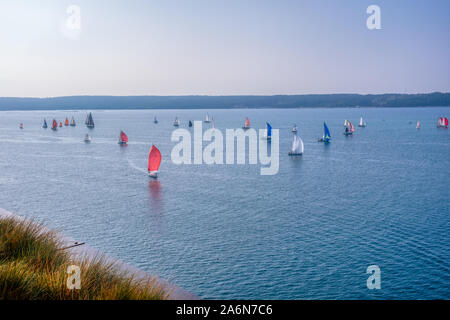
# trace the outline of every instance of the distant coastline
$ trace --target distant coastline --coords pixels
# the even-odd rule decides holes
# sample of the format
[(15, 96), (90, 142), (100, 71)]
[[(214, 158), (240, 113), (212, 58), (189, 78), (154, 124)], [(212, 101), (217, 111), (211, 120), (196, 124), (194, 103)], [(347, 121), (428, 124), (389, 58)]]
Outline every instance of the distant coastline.
[(433, 92), (435, 93), (403, 94), (317, 94), (260, 96), (256, 95), (222, 96), (193, 95), (189, 96), (70, 96), (39, 98), (0, 97), (0, 111), (21, 110), (68, 110), (77, 109), (81, 110), (110, 109), (229, 109), (250, 108), (254, 109), (267, 108), (322, 108), (365, 107), (390, 107), (394, 108), (407, 107), (443, 107), (450, 106), (450, 93)]

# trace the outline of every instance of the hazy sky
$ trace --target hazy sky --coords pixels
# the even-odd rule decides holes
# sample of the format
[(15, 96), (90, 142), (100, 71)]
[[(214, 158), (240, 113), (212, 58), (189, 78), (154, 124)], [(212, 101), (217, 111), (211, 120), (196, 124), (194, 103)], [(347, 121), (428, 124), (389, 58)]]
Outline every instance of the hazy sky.
[[(423, 92), (450, 91), (450, 0), (418, 1), (348, 0), (344, 1), (236, 0), (158, 0), (152, 1), (118, 0), (0, 0), (0, 96), (36, 97), (70, 95), (169, 95), (202, 94), (217, 95), (266, 94)], [(81, 28), (79, 32), (67, 29), (67, 7), (73, 3), (81, 9)], [(366, 8), (374, 3), (381, 8), (381, 30), (368, 30)]]

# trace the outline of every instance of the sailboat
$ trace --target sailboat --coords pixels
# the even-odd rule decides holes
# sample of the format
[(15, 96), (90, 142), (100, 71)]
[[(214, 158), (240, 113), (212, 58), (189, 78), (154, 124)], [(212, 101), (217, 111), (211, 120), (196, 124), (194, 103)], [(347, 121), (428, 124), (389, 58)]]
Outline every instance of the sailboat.
[(420, 121), (417, 121), (416, 129), (420, 129)]
[(361, 116), (360, 121), (358, 126), (361, 127), (366, 127), (366, 123), (364, 122), (362, 117)]
[(294, 133), (296, 133), (298, 130), (296, 124), (294, 124), (291, 131)]
[(348, 120), (346, 120), (346, 125), (344, 135), (349, 136), (347, 135), (352, 135), (354, 131), (354, 127), (352, 123)]
[(449, 122), (447, 118), (445, 117), (440, 117), (439, 120), (438, 118), (437, 127), (446, 128), (448, 128)]
[(188, 125), (189, 127), (193, 127), (191, 126), (193, 125), (190, 119)]
[(304, 145), (302, 140), (300, 137), (299, 138), (295, 132), (293, 135), (293, 140), (292, 144), (291, 151), (289, 151), (288, 155), (293, 156), (298, 156), (303, 154), (304, 150)]
[(23, 127), (23, 123), (20, 123), (19, 126), (20, 129), (23, 129), (24, 125)]
[(70, 126), (76, 126), (76, 123), (74, 118), (73, 115), (70, 123)]
[(62, 127), (63, 125), (63, 123), (61, 121), (59, 124), (59, 127)]
[(174, 121), (173, 125), (177, 127), (180, 125), (180, 122), (177, 117), (176, 117)]
[(89, 113), (86, 123), (86, 126), (89, 128), (94, 128), (95, 126), (92, 115), (92, 113)]
[(158, 123), (157, 117), (155, 115), (154, 120), (153, 122), (156, 123), (154, 124)]
[(267, 122), (266, 123), (266, 134), (265, 138), (268, 140), (271, 140), (272, 129), (271, 125)]
[(161, 161), (161, 154), (159, 150), (153, 145), (152, 146), (149, 154), (148, 165), (148, 175), (153, 178), (157, 178), (160, 165)]
[(91, 138), (89, 134), (86, 134), (85, 137), (84, 142), (89, 143), (91, 142)]
[(54, 119), (53, 118), (52, 125), (51, 129), (55, 131), (57, 130), (58, 125), (56, 120)]
[(329, 130), (325, 122), (324, 123), (324, 132), (323, 137), (319, 139), (319, 142), (322, 142), (329, 143), (331, 139), (331, 135)]
[(205, 117), (204, 123), (205, 122), (206, 123), (210, 123), (211, 121), (211, 119), (208, 113), (207, 113)]
[(45, 118), (44, 117), (44, 122), (42, 127), (45, 129), (49, 127), (48, 126)]
[(245, 119), (245, 121), (244, 126), (241, 128), (245, 130), (250, 128), (250, 122), (247, 116)]
[(126, 134), (122, 131), (121, 130), (119, 138), (119, 142), (117, 142), (121, 145), (126, 145), (128, 142), (128, 138)]
[(69, 121), (67, 117), (66, 116), (64, 124), (65, 126), (69, 126)]

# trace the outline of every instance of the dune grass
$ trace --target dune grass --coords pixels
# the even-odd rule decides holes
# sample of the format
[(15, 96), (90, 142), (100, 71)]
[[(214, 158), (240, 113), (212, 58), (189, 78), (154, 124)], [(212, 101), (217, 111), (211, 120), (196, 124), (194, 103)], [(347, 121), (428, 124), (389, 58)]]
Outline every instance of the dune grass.
[[(121, 269), (116, 264), (100, 256), (80, 258), (73, 258), (68, 251), (63, 249), (63, 245), (56, 233), (45, 229), (42, 225), (26, 220), (9, 217), (0, 217), (0, 299), (15, 300), (143, 300), (166, 299), (168, 295), (167, 289), (152, 277), (142, 278)], [(80, 268), (81, 288), (71, 290), (67, 288), (67, 267), (74, 264)]]

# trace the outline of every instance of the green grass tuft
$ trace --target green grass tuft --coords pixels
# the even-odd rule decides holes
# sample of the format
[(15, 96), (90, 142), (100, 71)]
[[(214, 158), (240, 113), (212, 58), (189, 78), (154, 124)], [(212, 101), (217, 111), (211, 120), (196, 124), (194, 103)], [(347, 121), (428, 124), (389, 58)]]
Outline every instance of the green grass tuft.
[[(56, 233), (45, 229), (42, 225), (29, 221), (9, 217), (0, 219), (0, 299), (13, 300), (143, 300), (166, 299), (168, 295), (167, 289), (153, 277), (139, 278), (122, 270), (113, 262), (109, 262), (103, 257), (96, 257), (73, 259), (66, 250), (61, 250), (63, 246)], [(81, 288), (72, 290), (67, 289), (67, 269), (71, 264), (80, 267), (81, 275)]]

